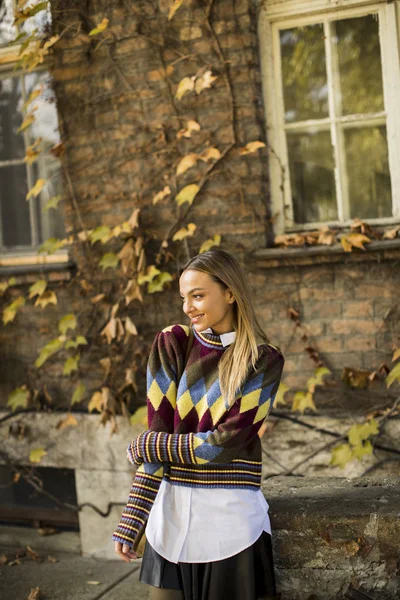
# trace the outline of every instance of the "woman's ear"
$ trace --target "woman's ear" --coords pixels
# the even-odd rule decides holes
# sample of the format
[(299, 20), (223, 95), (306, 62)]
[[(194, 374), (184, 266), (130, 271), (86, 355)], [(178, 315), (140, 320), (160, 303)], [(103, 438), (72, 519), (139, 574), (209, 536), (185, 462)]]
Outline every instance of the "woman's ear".
[(235, 299), (231, 290), (229, 289), (227, 289), (228, 298), (228, 302), (229, 304), (233, 304), (235, 301)]

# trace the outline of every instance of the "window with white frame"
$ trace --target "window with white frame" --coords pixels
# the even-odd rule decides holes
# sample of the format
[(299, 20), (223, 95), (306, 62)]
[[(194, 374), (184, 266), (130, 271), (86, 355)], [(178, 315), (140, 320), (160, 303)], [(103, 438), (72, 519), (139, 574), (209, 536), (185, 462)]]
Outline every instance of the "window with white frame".
[[(50, 85), (50, 77), (45, 68), (25, 73), (14, 68), (18, 60), (19, 46), (8, 44), (20, 33), (31, 33), (35, 28), (39, 36), (48, 23), (48, 15), (45, 10), (37, 14), (34, 23), (30, 21), (17, 31), (13, 25), (15, 3), (11, 0), (3, 0), (0, 4), (0, 255), (32, 255), (44, 241), (50, 237), (63, 237), (65, 232), (61, 210), (50, 208), (46, 210), (48, 200), (60, 194), (59, 160), (49, 152), (60, 141), (54, 95)], [(19, 131), (25, 115), (24, 106), (32, 92), (39, 89), (41, 93), (29, 107), (35, 118), (30, 127)], [(38, 196), (26, 199), (27, 194), (38, 179), (44, 179), (46, 184)], [(28, 159), (27, 149), (36, 142), (41, 151), (36, 157), (35, 153)]]
[(338, 1), (333, 11), (331, 0), (316, 0), (312, 3), (298, 0), (270, 0), (261, 7), (259, 28), (270, 152), (272, 201), (279, 232), (311, 228), (322, 224), (345, 225), (355, 218), (378, 223), (389, 223), (400, 219), (400, 84), (398, 18), (400, 3), (366, 2)]

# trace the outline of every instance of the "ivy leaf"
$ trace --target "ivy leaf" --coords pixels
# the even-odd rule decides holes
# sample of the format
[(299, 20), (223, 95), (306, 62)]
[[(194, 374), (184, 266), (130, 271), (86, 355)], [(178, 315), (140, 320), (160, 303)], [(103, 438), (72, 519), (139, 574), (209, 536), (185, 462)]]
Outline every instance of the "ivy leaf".
[(126, 317), (125, 320), (125, 328), (128, 333), (132, 335), (138, 335), (137, 329), (136, 327), (129, 317)]
[(359, 444), (354, 447), (353, 448), (353, 456), (354, 458), (361, 459), (364, 455), (368, 455), (372, 454), (373, 450), (370, 440), (367, 440), (364, 444), (362, 443)]
[(99, 413), (102, 410), (104, 402), (102, 393), (98, 391), (96, 391), (92, 396), (90, 401), (88, 405), (88, 410), (89, 412), (93, 412), (93, 410), (97, 410)]
[(178, 194), (175, 199), (175, 200), (179, 206), (187, 202), (191, 205), (193, 202), (200, 189), (200, 187), (196, 184), (191, 184), (184, 187)]
[(58, 328), (59, 332), (63, 335), (65, 335), (68, 330), (71, 329), (76, 329), (77, 325), (77, 320), (75, 314), (71, 313), (63, 316), (59, 321)]
[(350, 428), (348, 436), (349, 441), (351, 445), (356, 446), (371, 436), (379, 433), (379, 425), (375, 419), (371, 419), (371, 420), (361, 424), (355, 424)]
[(161, 292), (165, 283), (172, 281), (172, 276), (167, 272), (161, 272), (153, 281), (149, 282), (147, 291), (150, 294), (158, 292)]
[(85, 337), (81, 335), (77, 336), (76, 340), (68, 340), (65, 345), (66, 349), (79, 347), (81, 345), (87, 345), (88, 343)]
[(31, 450), (29, 457), (29, 461), (33, 463), (40, 463), (42, 458), (47, 455), (47, 452), (42, 448), (36, 448)]
[(54, 196), (47, 201), (44, 207), (44, 211), (47, 211), (52, 208), (56, 210), (62, 197), (59, 193), (59, 195)]
[(106, 226), (99, 226), (91, 232), (90, 236), (90, 240), (91, 244), (93, 244), (100, 240), (103, 244), (109, 241), (112, 236), (110, 235), (111, 231), (110, 232), (110, 227)]
[(176, 135), (177, 139), (181, 139), (182, 137), (191, 138), (192, 132), (194, 131), (198, 131), (202, 128), (201, 127), (199, 123), (193, 120), (189, 120), (187, 123), (187, 127), (182, 129), (178, 131)]
[(167, 196), (171, 194), (171, 190), (169, 186), (165, 186), (162, 191), (160, 191), (153, 197), (152, 204), (154, 205), (158, 203), (158, 202), (162, 200)]
[(308, 392), (300, 392), (295, 393), (293, 401), (292, 411), (299, 410), (303, 415), (307, 408), (308, 408), (314, 411), (318, 411), (314, 403), (312, 393)]
[(130, 424), (133, 425), (142, 425), (147, 427), (148, 425), (147, 410), (147, 406), (141, 406), (131, 415), (130, 420)]
[(109, 19), (105, 18), (103, 18), (101, 22), (94, 28), (89, 32), (89, 35), (92, 36), (97, 35), (100, 33), (101, 33), (107, 29), (109, 23)]
[(353, 247), (359, 248), (360, 249), (365, 250), (364, 245), (362, 244), (371, 242), (370, 238), (367, 237), (367, 236), (360, 233), (351, 233), (347, 235), (347, 239)]
[(79, 403), (83, 400), (86, 390), (86, 386), (81, 382), (80, 382), (75, 389), (73, 395), (72, 394), (71, 407), (75, 404)]
[(196, 165), (198, 159), (198, 155), (194, 153), (190, 153), (182, 158), (179, 163), (177, 167), (176, 172), (177, 176), (181, 175), (182, 174), (190, 168)]
[(312, 393), (315, 391), (315, 387), (319, 385), (324, 385), (323, 376), (331, 374), (331, 371), (326, 367), (319, 367), (314, 371), (314, 375), (310, 378), (308, 379), (307, 383), (307, 387), (308, 391)]
[(34, 186), (29, 190), (26, 196), (26, 200), (28, 200), (32, 197), (37, 197), (40, 193), (46, 183), (46, 181), (47, 180), (39, 178), (36, 182)]
[(260, 141), (254, 141), (248, 143), (243, 147), (239, 149), (239, 153), (241, 156), (256, 152), (259, 149), (265, 147), (265, 143), (264, 143)]
[(195, 90), (196, 94), (200, 94), (204, 89), (211, 88), (212, 83), (217, 79), (217, 76), (213, 76), (211, 71), (209, 70), (204, 73), (204, 74), (197, 78), (196, 77), (195, 86)]
[(34, 283), (34, 284), (30, 286), (29, 291), (29, 299), (33, 298), (36, 295), (42, 295), (46, 289), (47, 285), (47, 281), (45, 280), (39, 280)]
[(2, 294), (10, 287), (16, 284), (16, 279), (14, 276), (7, 281), (0, 282), (0, 293)]
[(391, 361), (391, 362), (395, 362), (399, 357), (400, 359), (400, 346), (399, 348), (395, 348), (394, 351)]
[(18, 408), (23, 408), (23, 409), (27, 408), (30, 395), (30, 393), (25, 384), (17, 388), (10, 393), (8, 397), (7, 406), (10, 406), (14, 411)]
[(70, 413), (67, 413), (66, 417), (58, 422), (56, 426), (57, 431), (58, 430), (65, 429), (66, 427), (73, 426), (77, 426), (78, 422), (75, 416)]
[(174, 0), (170, 8), (168, 16), (168, 21), (170, 21), (173, 17), (176, 12), (180, 7), (182, 4), (184, 0)]
[(24, 160), (28, 165), (32, 165), (38, 158), (41, 152), (40, 144), (42, 140), (42, 138), (38, 138), (34, 143), (27, 147), (26, 152), (24, 159)]
[(191, 91), (193, 91), (195, 83), (195, 76), (191, 76), (193, 77), (185, 77), (179, 82), (178, 87), (175, 94), (175, 98), (178, 100), (181, 100), (183, 96)]
[(28, 98), (25, 102), (22, 109), (25, 112), (29, 104), (30, 104), (38, 97), (42, 94), (44, 88), (45, 87), (41, 86), (40, 87), (36, 89), (31, 92)]
[(51, 237), (53, 238), (49, 238), (38, 248), (38, 253), (43, 253), (52, 254), (55, 252), (64, 245), (64, 241), (57, 238)]
[(36, 308), (36, 306), (40, 306), (44, 309), (48, 304), (52, 304), (57, 305), (57, 299), (56, 295), (53, 291), (49, 290), (46, 290), (42, 295), (38, 296), (38, 297), (34, 305)]
[(63, 371), (63, 375), (69, 375), (74, 371), (78, 370), (78, 365), (80, 358), (79, 354), (73, 357), (69, 357), (66, 361), (64, 365)]
[(25, 116), (21, 125), (18, 129), (17, 132), (18, 133), (25, 131), (27, 129), (34, 123), (35, 119), (33, 112), (31, 112)]
[(209, 250), (213, 247), (216, 246), (220, 246), (221, 241), (221, 237), (218, 233), (211, 238), (205, 241), (201, 246), (199, 250), (199, 254), (203, 253)]
[(136, 299), (140, 301), (141, 302), (143, 302), (143, 297), (140, 288), (137, 281), (133, 279), (129, 280), (127, 285), (124, 291), (125, 301), (126, 305), (128, 305), (132, 300)]
[(119, 261), (118, 257), (115, 253), (111, 252), (107, 252), (109, 253), (104, 254), (102, 258), (99, 262), (99, 266), (103, 269), (103, 273), (107, 268), (110, 268), (115, 269), (118, 265)]
[(3, 324), (5, 325), (9, 322), (13, 321), (17, 313), (18, 309), (25, 305), (25, 298), (22, 296), (18, 296), (14, 301), (4, 308), (3, 313)]
[(198, 158), (203, 161), (205, 162), (209, 162), (211, 160), (218, 160), (221, 156), (221, 154), (217, 147), (207, 147), (201, 154)]
[(172, 241), (179, 241), (184, 239), (188, 237), (192, 237), (197, 227), (194, 223), (189, 223), (186, 229), (185, 227), (184, 227), (177, 231), (172, 238)]
[(54, 354), (63, 348), (65, 340), (65, 336), (59, 336), (49, 342), (44, 346), (40, 352), (39, 357), (36, 359), (35, 364), (36, 367), (39, 368)]
[(276, 406), (281, 405), (279, 404), (285, 405), (287, 404), (285, 400), (284, 401), (284, 397), (289, 388), (285, 383), (281, 382), (280, 383), (273, 405)]
[(395, 382), (393, 381), (398, 381), (400, 384), (400, 362), (395, 365), (386, 378), (386, 383), (388, 388)]
[(341, 444), (333, 449), (331, 455), (331, 459), (329, 464), (333, 466), (338, 466), (344, 468), (347, 463), (352, 460), (353, 456), (353, 452), (349, 444)]
[(27, 9), (29, 12), (28, 17), (30, 18), (40, 12), (44, 10), (47, 10), (49, 6), (49, 2), (47, 1), (43, 1), (45, 2), (41, 2), (34, 6)]
[(137, 281), (139, 285), (143, 285), (144, 283), (148, 283), (152, 281), (156, 276), (160, 274), (160, 270), (155, 267), (154, 265), (150, 265), (147, 269), (146, 274), (144, 275), (139, 275)]

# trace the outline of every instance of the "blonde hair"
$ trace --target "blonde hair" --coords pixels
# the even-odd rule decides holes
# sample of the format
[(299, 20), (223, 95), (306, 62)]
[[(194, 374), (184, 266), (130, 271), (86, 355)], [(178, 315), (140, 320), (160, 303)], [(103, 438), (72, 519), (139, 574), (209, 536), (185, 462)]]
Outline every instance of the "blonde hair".
[(236, 333), (235, 341), (227, 348), (218, 364), (221, 393), (227, 399), (230, 406), (235, 402), (236, 394), (244, 382), (251, 368), (255, 368), (259, 353), (257, 345), (257, 337), (263, 343), (269, 344), (269, 339), (261, 327), (256, 315), (248, 285), (243, 271), (239, 263), (231, 254), (219, 249), (213, 249), (196, 256), (187, 262), (181, 270), (181, 274), (189, 269), (207, 273), (211, 278), (225, 289), (230, 289), (235, 299), (233, 306), (234, 326)]

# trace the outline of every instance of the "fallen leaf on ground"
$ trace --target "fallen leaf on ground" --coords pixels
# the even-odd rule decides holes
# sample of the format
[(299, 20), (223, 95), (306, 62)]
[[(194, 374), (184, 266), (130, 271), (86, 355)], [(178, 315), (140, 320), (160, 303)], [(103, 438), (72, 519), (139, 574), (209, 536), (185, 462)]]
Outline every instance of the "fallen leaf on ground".
[(55, 563), (59, 562), (58, 561), (58, 559), (49, 555), (48, 558), (48, 562)]
[(96, 581), (87, 581), (88, 584), (94, 585), (98, 585), (102, 582)]
[(31, 591), (27, 599), (28, 600), (39, 600), (40, 598), (40, 588), (38, 587), (34, 588), (36, 589), (31, 589)]
[(38, 553), (28, 546), (26, 546), (27, 554), (32, 558), (37, 561), (41, 561), (41, 558)]

